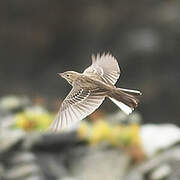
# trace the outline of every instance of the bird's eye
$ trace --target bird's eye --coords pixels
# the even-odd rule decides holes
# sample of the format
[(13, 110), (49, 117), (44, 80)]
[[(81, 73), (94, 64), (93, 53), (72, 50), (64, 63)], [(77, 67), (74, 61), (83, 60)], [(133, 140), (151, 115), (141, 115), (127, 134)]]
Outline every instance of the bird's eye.
[(66, 77), (69, 77), (71, 75), (67, 74), (66, 73)]

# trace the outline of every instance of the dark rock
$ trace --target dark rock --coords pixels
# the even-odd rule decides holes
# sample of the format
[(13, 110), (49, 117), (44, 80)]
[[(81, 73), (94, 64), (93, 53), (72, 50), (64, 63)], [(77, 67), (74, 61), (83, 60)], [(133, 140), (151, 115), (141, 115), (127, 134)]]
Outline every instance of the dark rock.
[(27, 136), (26, 140), (24, 144), (24, 147), (28, 148), (26, 149), (31, 149), (35, 151), (63, 151), (69, 148), (71, 148), (76, 145), (81, 143), (81, 142), (78, 138), (76, 133), (75, 132), (67, 133), (63, 132), (65, 133), (45, 133), (34, 133), (30, 136)]

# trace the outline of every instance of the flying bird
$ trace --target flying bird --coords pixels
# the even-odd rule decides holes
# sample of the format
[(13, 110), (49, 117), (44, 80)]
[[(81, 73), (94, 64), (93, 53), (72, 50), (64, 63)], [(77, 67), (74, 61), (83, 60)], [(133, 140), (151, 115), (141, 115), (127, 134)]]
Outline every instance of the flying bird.
[(92, 65), (87, 68), (83, 73), (79, 73), (74, 71), (67, 71), (63, 73), (58, 73), (61, 77), (67, 80), (70, 85), (72, 85), (72, 89), (62, 103), (59, 111), (57, 115), (49, 128), (56, 131), (66, 128), (70, 126), (74, 123), (83, 119), (89, 115), (97, 109), (102, 103), (106, 97), (108, 98), (120, 108), (124, 113), (129, 114), (138, 106), (139, 101), (136, 96), (143, 94), (137, 90), (132, 90), (121, 88), (116, 88), (115, 84), (119, 78), (120, 74), (120, 69), (117, 61), (115, 57), (108, 53), (106, 55), (105, 53), (101, 55), (97, 53), (97, 56), (92, 55)]

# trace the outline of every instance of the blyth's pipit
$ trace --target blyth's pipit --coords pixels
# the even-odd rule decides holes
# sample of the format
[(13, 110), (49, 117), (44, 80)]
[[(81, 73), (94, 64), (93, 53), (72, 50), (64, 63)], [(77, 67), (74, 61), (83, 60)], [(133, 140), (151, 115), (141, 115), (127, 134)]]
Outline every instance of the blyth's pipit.
[(67, 127), (73, 124), (73, 123), (81, 120), (96, 110), (102, 103), (106, 97), (113, 101), (119, 108), (127, 114), (130, 114), (138, 105), (139, 101), (136, 96), (141, 95), (141, 92), (136, 90), (132, 90), (121, 88), (116, 88), (115, 85), (120, 75), (120, 69), (117, 61), (110, 53), (101, 55), (99, 54), (95, 57), (93, 54), (92, 59), (92, 65), (86, 69), (83, 73), (79, 73), (74, 71), (67, 71), (63, 73), (59, 73), (60, 76), (64, 78), (72, 85), (72, 89), (68, 95), (64, 100), (61, 105), (60, 109), (55, 119), (50, 127), (53, 130), (57, 131)]

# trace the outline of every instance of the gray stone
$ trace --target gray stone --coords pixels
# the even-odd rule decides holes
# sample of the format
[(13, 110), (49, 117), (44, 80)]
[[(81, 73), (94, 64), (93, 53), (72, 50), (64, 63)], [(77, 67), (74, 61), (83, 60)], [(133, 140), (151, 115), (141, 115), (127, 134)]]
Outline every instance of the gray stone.
[(13, 167), (6, 171), (4, 175), (4, 179), (11, 180), (19, 180), (25, 178), (29, 176), (36, 175), (41, 173), (39, 168), (40, 167), (34, 164), (26, 164), (24, 165), (20, 165)]
[(73, 178), (74, 176), (79, 180), (85, 180), (83, 179), (89, 180), (96, 179), (101, 180), (105, 180), (114, 179), (123, 180), (126, 173), (130, 164), (130, 157), (125, 153), (119, 149), (114, 149), (94, 148), (89, 148), (89, 149), (85, 156), (83, 156), (79, 159), (73, 162), (72, 163), (71, 172), (72, 170)]
[(57, 179), (62, 178), (68, 175), (68, 171), (66, 167), (65, 166), (65, 162), (63, 158), (59, 157), (59, 155), (57, 153), (54, 155), (50, 153), (41, 153), (37, 155), (37, 159), (38, 163), (40, 166), (43, 174), (47, 177), (50, 177), (47, 179)]
[(13, 114), (9, 114), (9, 113), (5, 116), (1, 117), (0, 122), (0, 127), (1, 129), (5, 129), (12, 128), (12, 127), (14, 124), (15, 120), (15, 116)]
[(1, 98), (0, 101), (0, 107), (1, 111), (11, 111), (26, 107), (26, 106), (30, 105), (30, 100), (26, 97), (9, 96), (8, 96), (5, 96)]
[(23, 179), (26, 180), (45, 180), (42, 176), (38, 175), (34, 175), (26, 178)]
[(172, 167), (171, 169), (170, 165), (166, 164), (164, 164), (162, 165), (156, 169), (154, 170), (153, 171), (150, 176), (151, 179), (154, 180), (159, 180), (164, 179), (168, 177), (169, 177), (172, 172)]
[(24, 141), (22, 146), (23, 146), (24, 149), (28, 150), (32, 149), (32, 148), (35, 144), (39, 144), (41, 141), (42, 137), (42, 133), (38, 132), (32, 132), (28, 134), (29, 135), (25, 137), (25, 141)]
[(134, 180), (133, 178), (133, 174), (135, 178), (136, 177), (138, 176), (140, 177), (136, 179), (139, 180), (146, 180), (148, 175), (148, 178), (151, 180), (159, 180), (163, 179), (170, 180), (179, 180), (180, 174), (180, 170), (179, 172), (180, 166), (180, 146), (175, 146), (177, 147), (172, 148), (153, 157), (140, 164), (140, 165), (135, 167), (130, 170), (129, 171), (127, 177), (126, 176), (125, 180)]
[(147, 161), (141, 164), (137, 169), (139, 171), (143, 173), (143, 174), (146, 173), (152, 169), (156, 168), (162, 164), (167, 163), (173, 162), (175, 161), (179, 163), (180, 166), (180, 146), (178, 146), (173, 148), (172, 148), (155, 156)]
[(34, 154), (29, 152), (19, 152), (15, 154), (11, 159), (11, 164), (14, 165), (25, 163), (31, 163), (36, 161), (36, 158)]
[(144, 124), (146, 125), (142, 125), (139, 132), (141, 140), (141, 145), (143, 150), (146, 155), (146, 156), (150, 157), (161, 151), (165, 150), (180, 142), (180, 128), (177, 126), (173, 124)]
[(0, 166), (0, 180), (1, 180), (1, 179), (3, 176), (5, 170), (4, 169), (3, 165), (1, 163)]
[(1, 143), (0, 149), (0, 153), (3, 153), (9, 150), (18, 143), (24, 139), (25, 135), (25, 133), (23, 131), (19, 130), (14, 130), (4, 129), (0, 128), (0, 145)]
[(144, 180), (143, 176), (144, 175), (139, 172), (135, 170), (133, 171), (129, 170), (131, 171), (128, 171), (127, 175), (125, 176), (123, 180)]
[(77, 178), (71, 177), (66, 177), (62, 178), (57, 180), (79, 180)]

